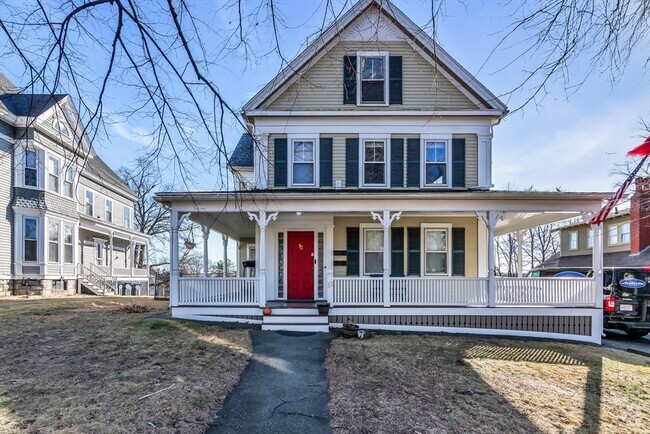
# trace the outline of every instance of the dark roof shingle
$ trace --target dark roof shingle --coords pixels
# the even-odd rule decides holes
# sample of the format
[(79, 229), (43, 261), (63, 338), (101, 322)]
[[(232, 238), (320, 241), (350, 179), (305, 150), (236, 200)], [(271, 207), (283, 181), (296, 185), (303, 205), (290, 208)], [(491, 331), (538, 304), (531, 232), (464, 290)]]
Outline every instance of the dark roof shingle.
[[(608, 268), (613, 267), (617, 268), (624, 267), (650, 267), (650, 249), (647, 249), (636, 255), (633, 255), (629, 252), (615, 252), (603, 254), (603, 267)], [(592, 255), (561, 256), (557, 255), (542, 263), (538, 268), (592, 268)]]
[(247, 133), (243, 133), (236, 147), (232, 153), (230, 157), (229, 163), (231, 167), (254, 167), (254, 149), (252, 136)]

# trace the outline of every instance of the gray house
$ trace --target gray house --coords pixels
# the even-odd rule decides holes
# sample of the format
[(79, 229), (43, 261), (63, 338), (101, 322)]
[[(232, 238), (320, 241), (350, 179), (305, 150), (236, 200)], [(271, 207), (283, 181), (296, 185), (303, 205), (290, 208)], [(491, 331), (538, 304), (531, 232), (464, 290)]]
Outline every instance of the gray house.
[(56, 292), (89, 292), (99, 294), (111, 293), (134, 294), (144, 290), (148, 283), (148, 272), (145, 265), (148, 237), (134, 230), (133, 212), (136, 195), (99, 157), (91, 147), (68, 95), (33, 94), (24, 93), (0, 73), (0, 230), (0, 295), (45, 294)]

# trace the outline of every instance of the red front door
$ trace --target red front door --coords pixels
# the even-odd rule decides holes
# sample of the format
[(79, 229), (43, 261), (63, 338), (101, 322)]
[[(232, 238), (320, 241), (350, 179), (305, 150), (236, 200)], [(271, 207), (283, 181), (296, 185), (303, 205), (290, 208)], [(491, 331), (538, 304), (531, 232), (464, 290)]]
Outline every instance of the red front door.
[(314, 299), (314, 232), (288, 232), (287, 239), (287, 299)]

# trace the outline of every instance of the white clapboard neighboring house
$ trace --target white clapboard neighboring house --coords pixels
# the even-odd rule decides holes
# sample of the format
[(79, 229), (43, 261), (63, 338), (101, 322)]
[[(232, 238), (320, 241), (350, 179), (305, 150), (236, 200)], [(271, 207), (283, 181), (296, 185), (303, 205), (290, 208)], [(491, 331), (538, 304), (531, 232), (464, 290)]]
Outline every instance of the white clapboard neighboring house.
[(149, 237), (134, 230), (133, 212), (136, 195), (101, 159), (90, 147), (87, 137), (79, 139), (83, 129), (68, 95), (59, 95), (24, 93), (0, 73), (0, 224), (0, 295), (38, 294), (88, 292), (98, 294), (132, 294), (146, 292), (148, 287), (148, 269), (135, 267), (145, 257)]
[[(324, 331), (350, 321), (368, 329), (462, 332), (545, 337), (600, 342), (602, 323), (602, 283), (597, 279), (548, 278), (540, 279), (494, 277), (494, 237), (533, 226), (594, 213), (608, 193), (492, 191), (492, 131), (507, 112), (507, 107), (389, 1), (361, 0), (329, 27), (242, 108), (242, 117), (249, 127), (230, 156), (230, 166), (239, 182), (239, 191), (189, 192), (161, 192), (156, 199), (171, 207), (171, 246), (179, 246), (178, 225), (187, 218), (239, 242), (239, 261), (255, 268), (238, 267), (238, 278), (208, 277), (207, 266), (203, 277), (180, 275), (178, 249), (172, 247), (171, 314), (178, 318), (259, 323), (268, 330)], [(597, 232), (592, 253), (594, 268), (599, 269), (602, 256)], [(329, 302), (329, 316), (317, 316), (316, 303)], [(271, 308), (272, 315), (262, 315), (265, 307)]]

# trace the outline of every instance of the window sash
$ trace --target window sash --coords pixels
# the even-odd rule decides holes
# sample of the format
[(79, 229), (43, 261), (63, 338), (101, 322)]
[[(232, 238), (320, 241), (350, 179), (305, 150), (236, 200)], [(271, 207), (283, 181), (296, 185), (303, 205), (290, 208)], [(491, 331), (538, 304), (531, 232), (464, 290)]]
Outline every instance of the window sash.
[(74, 173), (72, 169), (71, 168), (67, 168), (65, 172), (64, 181), (64, 187), (63, 189), (66, 196), (71, 198), (74, 197), (73, 185), (74, 177)]
[(615, 245), (619, 244), (619, 226), (617, 225), (613, 225), (609, 227), (609, 244), (611, 245)]
[(424, 164), (424, 174), (423, 178), (425, 186), (444, 186), (448, 185), (448, 145), (447, 141), (437, 140), (426, 140), (424, 146), (424, 156), (423, 160)]
[[(364, 256), (364, 275), (383, 274), (383, 260), (384, 250), (383, 246), (384, 240), (383, 238), (384, 234), (383, 229), (370, 228), (366, 228), (363, 230), (364, 238), (363, 244)], [(372, 241), (377, 242), (376, 247), (368, 244)], [(376, 267), (371, 269), (368, 267)]]
[(38, 261), (38, 223), (37, 219), (31, 218), (26, 218), (24, 219), (23, 246), (23, 258), (25, 262), (34, 262)]
[[(449, 232), (447, 229), (435, 228), (424, 228), (424, 246), (423, 250), (424, 254), (424, 275), (449, 275), (449, 251), (450, 245)], [(428, 235), (433, 233), (439, 233), (439, 240), (434, 240), (434, 244), (439, 244), (432, 247)]]
[(311, 140), (294, 140), (292, 143), (292, 185), (315, 185), (315, 155), (316, 151), (315, 146), (315, 141)]
[(59, 160), (51, 156), (48, 161), (48, 189), (57, 193), (59, 193), (59, 170), (60, 164)]
[(73, 255), (74, 247), (73, 240), (73, 233), (71, 225), (64, 225), (63, 228), (64, 257), (64, 263), (69, 264), (74, 263)]
[(570, 250), (577, 250), (578, 248), (578, 233), (576, 232), (570, 232), (569, 237), (569, 246)]
[(594, 234), (593, 229), (589, 229), (588, 234), (588, 248), (593, 248)]
[(49, 262), (54, 263), (59, 263), (59, 223), (50, 222), (48, 225), (48, 258)]
[[(388, 93), (386, 87), (386, 82), (388, 73), (387, 68), (387, 55), (361, 55), (358, 59), (358, 63), (360, 67), (358, 86), (359, 104), (378, 104), (383, 105), (387, 103)], [(374, 93), (379, 95), (373, 98)]]
[(85, 194), (85, 211), (86, 215), (93, 216), (94, 212), (94, 196), (93, 192), (87, 190)]
[(132, 211), (128, 208), (124, 208), (124, 225), (125, 227), (130, 229), (131, 227), (131, 220), (130, 211)]
[(620, 240), (622, 244), (625, 243), (629, 243), (630, 241), (630, 225), (629, 223), (625, 223), (620, 226), (620, 230), (621, 238)]
[(105, 218), (107, 222), (111, 222), (112, 224), (112, 213), (113, 205), (112, 201), (107, 199), (105, 203)]
[[(387, 186), (386, 161), (386, 141), (382, 140), (365, 140), (363, 148), (363, 186)], [(381, 181), (377, 182), (379, 177), (381, 177)]]

